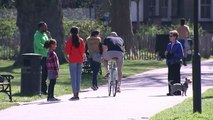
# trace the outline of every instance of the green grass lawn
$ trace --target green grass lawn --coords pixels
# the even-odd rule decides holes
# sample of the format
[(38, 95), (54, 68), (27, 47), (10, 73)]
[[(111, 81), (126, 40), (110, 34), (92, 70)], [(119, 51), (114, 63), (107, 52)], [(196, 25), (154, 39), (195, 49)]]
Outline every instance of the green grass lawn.
[[(0, 109), (3, 109), (9, 107), (9, 106), (18, 105), (18, 102), (26, 102), (40, 99), (44, 99), (48, 96), (44, 95), (40, 96), (41, 95), (24, 95), (20, 93), (21, 74), (21, 69), (19, 68), (15, 68), (11, 65), (15, 62), (14, 61), (10, 61), (0, 60), (0, 73), (3, 74), (10, 74), (14, 76), (15, 77), (12, 81), (12, 89), (13, 101), (15, 102), (8, 102), (9, 100), (7, 95), (2, 93), (0, 93)], [(131, 60), (126, 60), (124, 64), (123, 72), (123, 76), (125, 77), (139, 73), (141, 73), (145, 71), (153, 69), (158, 68), (166, 67), (165, 62), (166, 61), (148, 60), (135, 60), (129, 61)], [(55, 96), (59, 96), (72, 93), (71, 88), (70, 79), (69, 68), (67, 63), (61, 65), (60, 68), (59, 79), (58, 77), (57, 82), (55, 88)], [(82, 76), (82, 80), (81, 89), (89, 88), (91, 85), (92, 74), (83, 74)], [(103, 74), (99, 76), (99, 84), (106, 84), (106, 80), (102, 77), (104, 76), (105, 72), (103, 65), (102, 66)]]
[(213, 120), (213, 114), (212, 116), (213, 110), (213, 87), (212, 89), (208, 89), (203, 95), (202, 93), (202, 114), (198, 113), (194, 113), (193, 115), (193, 99), (191, 98), (186, 99), (185, 101), (171, 108), (167, 109), (166, 110), (159, 113), (152, 117), (151, 120)]

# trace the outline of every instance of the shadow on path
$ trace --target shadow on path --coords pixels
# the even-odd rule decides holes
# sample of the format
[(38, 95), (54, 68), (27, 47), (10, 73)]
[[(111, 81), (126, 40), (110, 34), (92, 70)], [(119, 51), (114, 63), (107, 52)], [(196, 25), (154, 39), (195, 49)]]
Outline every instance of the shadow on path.
[[(129, 78), (124, 78), (122, 82), (122, 87), (164, 87), (168, 85), (167, 74), (168, 76), (168, 69), (166, 68), (161, 68), (163, 69), (158, 69), (146, 72), (133, 76), (127, 77)], [(213, 61), (209, 62), (205, 62), (205, 60), (201, 65), (201, 82), (202, 86), (213, 86)], [(181, 71), (181, 83), (183, 83), (185, 79), (185, 77), (192, 79), (192, 67), (193, 66), (189, 65), (185, 67), (182, 66)]]

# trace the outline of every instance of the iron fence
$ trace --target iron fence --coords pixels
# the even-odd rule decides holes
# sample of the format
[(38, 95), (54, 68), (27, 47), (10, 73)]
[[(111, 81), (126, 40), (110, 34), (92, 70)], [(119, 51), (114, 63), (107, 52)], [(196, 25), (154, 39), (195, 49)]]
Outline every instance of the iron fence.
[(11, 35), (3, 34), (1, 33), (4, 33), (4, 29), (0, 29), (0, 34), (1, 32), (0, 37), (0, 59), (7, 59), (14, 60), (18, 54), (20, 49), (20, 39), (18, 30), (16, 30), (15, 34)]
[(154, 60), (158, 58), (158, 56), (155, 51), (156, 37), (144, 36), (142, 37), (135, 37), (133, 42), (133, 46), (130, 52), (129, 53), (125, 53), (125, 59), (132, 60), (140, 59), (143, 60)]
[[(157, 52), (156, 54), (156, 44), (158, 44), (157, 46), (162, 46), (158, 43), (156, 43), (156, 37), (144, 36), (142, 37), (135, 37), (133, 42), (133, 46), (130, 52), (127, 53), (126, 51), (125, 55), (125, 59), (130, 60), (134, 60), (138, 59), (145, 60), (157, 60), (161, 59), (160, 54), (159, 56)], [(20, 50), (20, 37), (18, 29), (14, 34), (11, 35), (1, 34), (5, 32), (4, 31), (3, 29), (0, 29), (0, 59), (6, 59), (15, 60)], [(200, 52), (202, 57), (209, 58), (209, 56), (211, 56), (213, 52), (212, 47), (213, 44), (212, 39), (212, 33), (201, 38), (202, 42), (200, 42)]]
[[(151, 37), (145, 36), (141, 38), (135, 38), (133, 46), (134, 50), (130, 53), (126, 53), (125, 55), (125, 59), (132, 60), (140, 59), (147, 60), (152, 60), (157, 59), (157, 55), (155, 52), (155, 37)], [(11, 36), (6, 36), (1, 34), (0, 37), (0, 59), (6, 59), (15, 60), (18, 54), (19, 54), (20, 46), (20, 38), (18, 30), (15, 34)]]

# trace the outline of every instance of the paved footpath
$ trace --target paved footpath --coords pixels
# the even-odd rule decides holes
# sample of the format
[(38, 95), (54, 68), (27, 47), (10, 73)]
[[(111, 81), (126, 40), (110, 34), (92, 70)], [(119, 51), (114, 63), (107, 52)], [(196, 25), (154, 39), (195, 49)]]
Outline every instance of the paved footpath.
[[(107, 97), (107, 86), (101, 86), (98, 91), (93, 91), (89, 89), (83, 90), (80, 94), (80, 101), (67, 101), (72, 95), (67, 95), (59, 97), (63, 101), (55, 103), (51, 102), (46, 102), (46, 99), (32, 102), (28, 103), (23, 103), (19, 106), (13, 107), (0, 111), (0, 119), (3, 120), (139, 120), (148, 119), (155, 114), (165, 109), (173, 106), (181, 102), (185, 99), (192, 96), (192, 85), (189, 85), (189, 88), (187, 92), (188, 96), (166, 96), (167, 90), (168, 90), (167, 83), (167, 68), (163, 68), (150, 71), (123, 79), (122, 87), (122, 91), (115, 97)], [(201, 79), (202, 81), (202, 92), (211, 87), (213, 87), (213, 60), (208, 60), (203, 62), (202, 63), (201, 71), (202, 73)], [(182, 78), (182, 82), (184, 82), (184, 77), (192, 78), (192, 69), (191, 64), (187, 66), (182, 66), (181, 71)]]

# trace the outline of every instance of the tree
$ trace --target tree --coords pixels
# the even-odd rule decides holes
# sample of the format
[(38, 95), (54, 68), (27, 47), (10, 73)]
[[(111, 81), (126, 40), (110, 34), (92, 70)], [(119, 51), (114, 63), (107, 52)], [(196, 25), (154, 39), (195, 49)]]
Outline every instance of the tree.
[(132, 25), (130, 17), (130, 0), (122, 0), (122, 2), (119, 0), (109, 0), (110, 3), (111, 1), (111, 23), (112, 31), (113, 31), (117, 32), (119, 36), (120, 36), (124, 39), (126, 51), (129, 53), (133, 52), (134, 50), (133, 44), (134, 45)]
[(63, 62), (64, 58), (64, 56), (62, 50), (62, 46), (64, 43), (64, 32), (62, 20), (63, 19), (63, 15), (61, 5), (61, 0), (16, 0), (17, 16), (17, 25), (19, 29), (20, 33), (21, 42), (20, 49), (20, 53), (17, 60), (16, 59), (15, 65), (19, 65), (21, 60), (21, 54), (26, 53), (33, 52), (33, 44), (34, 34), (37, 28), (37, 24), (41, 21), (45, 21), (47, 24), (53, 38), (57, 40), (58, 44), (56, 51), (61, 62)]
[(0, 7), (9, 8), (14, 8), (14, 1), (12, 0), (0, 0)]
[(138, 32), (140, 25), (139, 17), (140, 15), (139, 14), (140, 10), (139, 12), (140, 4), (140, 0), (134, 0), (136, 3), (137, 9), (136, 7), (137, 11), (137, 25), (136, 29)]
[(62, 2), (62, 7), (65, 8), (85, 8), (83, 7), (88, 8), (96, 1), (94, 0), (61, 0)]

